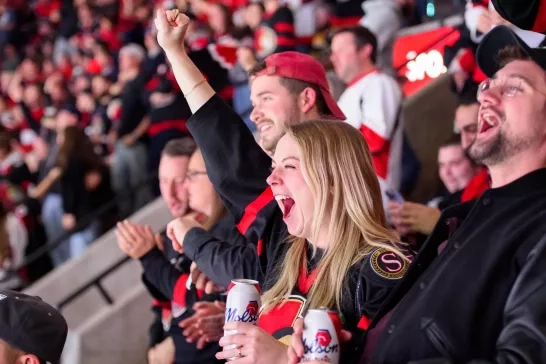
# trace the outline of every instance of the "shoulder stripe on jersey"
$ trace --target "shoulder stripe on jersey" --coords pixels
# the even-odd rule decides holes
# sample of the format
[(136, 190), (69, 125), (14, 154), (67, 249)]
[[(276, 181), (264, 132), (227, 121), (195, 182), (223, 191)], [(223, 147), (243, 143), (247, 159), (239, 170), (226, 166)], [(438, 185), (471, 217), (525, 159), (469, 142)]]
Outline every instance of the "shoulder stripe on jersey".
[(255, 220), (259, 212), (266, 206), (274, 199), (272, 191), (269, 186), (267, 189), (246, 207), (243, 216), (237, 226), (240, 232), (244, 235)]
[(186, 301), (186, 295), (187, 289), (186, 285), (189, 277), (189, 274), (182, 274), (178, 279), (175, 285), (173, 292), (173, 301), (177, 303), (180, 306), (185, 307)]

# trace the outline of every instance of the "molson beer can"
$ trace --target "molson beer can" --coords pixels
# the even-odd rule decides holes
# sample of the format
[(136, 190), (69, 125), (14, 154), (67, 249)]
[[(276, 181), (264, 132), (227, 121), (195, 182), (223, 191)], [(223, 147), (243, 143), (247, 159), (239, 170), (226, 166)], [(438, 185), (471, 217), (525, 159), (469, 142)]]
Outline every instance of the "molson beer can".
[[(227, 290), (227, 295), (225, 319), (225, 323), (235, 321), (245, 322), (250, 324), (257, 325), (258, 318), (261, 305), (261, 291), (257, 281), (244, 279), (239, 279), (237, 280), (233, 280)], [(237, 334), (237, 330), (228, 330), (224, 332), (224, 336)], [(236, 345), (231, 345), (224, 347), (224, 350), (230, 350), (236, 348)], [(238, 358), (231, 358), (230, 360), (234, 360)]]
[(305, 316), (304, 321), (304, 329), (302, 338), (304, 349), (304, 354), (300, 362), (305, 362), (315, 360), (323, 361), (334, 364), (338, 364), (340, 360), (340, 346), (339, 339), (342, 326), (340, 316), (335, 312), (322, 307), (318, 309), (310, 309)]

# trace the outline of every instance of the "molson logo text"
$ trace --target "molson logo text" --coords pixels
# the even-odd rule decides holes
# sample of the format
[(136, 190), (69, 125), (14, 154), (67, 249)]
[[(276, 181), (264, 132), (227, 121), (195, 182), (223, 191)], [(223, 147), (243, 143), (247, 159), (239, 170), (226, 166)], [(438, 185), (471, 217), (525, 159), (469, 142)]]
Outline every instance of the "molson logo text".
[(319, 329), (315, 335), (315, 338), (309, 343), (305, 338), (303, 339), (304, 351), (305, 355), (322, 354), (334, 354), (339, 352), (339, 343), (332, 343), (332, 337), (328, 329)]
[(259, 306), (257, 301), (250, 301), (247, 305), (245, 310), (241, 313), (238, 312), (237, 308), (228, 308), (226, 311), (226, 322), (236, 321), (248, 323), (252, 323), (257, 321), (258, 319)]

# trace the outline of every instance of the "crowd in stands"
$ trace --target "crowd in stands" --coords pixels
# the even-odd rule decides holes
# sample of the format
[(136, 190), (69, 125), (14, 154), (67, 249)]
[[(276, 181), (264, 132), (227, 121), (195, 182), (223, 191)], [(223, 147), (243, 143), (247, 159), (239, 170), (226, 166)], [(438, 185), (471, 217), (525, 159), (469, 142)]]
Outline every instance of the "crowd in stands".
[[(1, 119), (0, 150), (2, 181), (1, 187), (2, 203), (9, 216), (16, 216), (28, 234), (12, 245), (24, 250), (20, 257), (28, 256), (47, 242), (58, 243), (56, 248), (30, 265), (31, 274), (21, 271), (23, 286), (69, 259), (78, 256), (118, 219), (129, 215), (159, 195), (159, 184), (155, 179), (162, 149), (168, 141), (189, 135), (184, 124), (191, 114), (166, 59), (156, 40), (152, 15), (158, 7), (176, 8), (191, 13), (191, 25), (186, 44), (190, 55), (222, 98), (231, 104), (253, 132), (258, 131), (251, 119), (252, 106), (246, 70), (255, 62), (272, 53), (293, 50), (310, 53), (321, 59), (329, 71), (329, 81), (339, 97), (344, 87), (334, 72), (328, 53), (327, 34), (330, 29), (361, 22), (379, 34), (373, 58), (389, 72), (392, 43), (396, 32), (401, 26), (418, 23), (423, 14), (423, 2), (370, 0), (335, 3), (308, 1), (284, 3), (280, 1), (211, 3), (203, 1), (90, 0), (86, 1), (58, 0), (6, 1), (1, 2), (0, 46), (3, 52), (0, 80), (0, 107)], [(23, 260), (17, 259), (5, 266), (17, 267)], [(374, 16), (363, 17), (365, 12)]]
[[(214, 97), (192, 69), (191, 50), (186, 47), (190, 60), (184, 60), (168, 37), (176, 37), (165, 28), (161, 46), (179, 70), (174, 73), (194, 115), (190, 129), (200, 149), (193, 153), (178, 154), (180, 169), (189, 163), (185, 186), (188, 190), (189, 216), (171, 210), (175, 218), (160, 245), (171, 245), (182, 254), (180, 259), (194, 262), (194, 267), (181, 267), (178, 260), (168, 279), (159, 272), (162, 264), (167, 271), (169, 253), (145, 236), (145, 227), (118, 225), (120, 248), (130, 256), (141, 261), (147, 286), (156, 300), (157, 321), (153, 327), (166, 324), (163, 336), (153, 335), (148, 358), (153, 363), (182, 362), (191, 356), (195, 362), (211, 360), (221, 334), (204, 334), (203, 318), (215, 318), (221, 328), (224, 307), (212, 303), (216, 298), (202, 294), (229, 286), (228, 278), (241, 276), (258, 280), (267, 293), (262, 297), (265, 306), (258, 325), (260, 329), (238, 324), (226, 325), (224, 329), (235, 329), (244, 335), (222, 338), (220, 346), (237, 345), (235, 349), (216, 354), (218, 360), (241, 356), (248, 362), (276, 362), (287, 350), (268, 336), (283, 342), (300, 307), (293, 302), (312, 304), (327, 302), (327, 307), (336, 304), (347, 321), (345, 327), (354, 334), (359, 329), (366, 330), (373, 321), (381, 331), (390, 313), (377, 322), (372, 320), (393, 282), (403, 277), (414, 252), (420, 251), (431, 234), (438, 240), (445, 230), (437, 228), (444, 210), (456, 215), (449, 224), (449, 235), (457, 228), (457, 221), (464, 214), (448, 208), (479, 198), (492, 184), (490, 173), (479, 153), (471, 150), (477, 134), (486, 131), (479, 121), (478, 90), (485, 90), (493, 71), (480, 69), (476, 59), (476, 48), (481, 39), (497, 24), (512, 28), (529, 46), (536, 47), (544, 40), (544, 35), (521, 30), (503, 20), (488, 1), (468, 1), (460, 39), (446, 47), (446, 64), (458, 105), (455, 114), (454, 135), (443, 143), (438, 151), (439, 176), (444, 188), (426, 203), (407, 202), (399, 191), (404, 189), (408, 176), (403, 176), (408, 157), (402, 115), (403, 95), (387, 57), (393, 38), (386, 37), (389, 27), (379, 21), (379, 25), (365, 23), (370, 11), (355, 24), (330, 24), (327, 37), (328, 61), (321, 66), (301, 54), (317, 51), (300, 40), (288, 47), (286, 27), (278, 27), (277, 39), (283, 41), (266, 52), (255, 41), (253, 52), (247, 47), (237, 49), (238, 65), (249, 75), (252, 105), (249, 120), (241, 110), (235, 109), (252, 131), (255, 126), (259, 146), (275, 161), (272, 173), (267, 167), (268, 163), (236, 125), (236, 119), (222, 103), (220, 91)], [(320, 259), (343, 259), (318, 245), (318, 258), (310, 254), (303, 262), (321, 269), (320, 274), (342, 274), (347, 281), (345, 289), (359, 297), (359, 288), (350, 285), (359, 280), (366, 288), (366, 298), (356, 310), (347, 299), (320, 301), (312, 287), (316, 276), (311, 269), (304, 270), (307, 283), (294, 270), (306, 246), (295, 231), (304, 234), (292, 214), (295, 205), (305, 204), (304, 197), (295, 197), (294, 182), (288, 170), (299, 168), (283, 163), (291, 154), (285, 131), (306, 153), (320, 155), (329, 163), (327, 179), (340, 189), (333, 193), (319, 188), (320, 195), (341, 193), (371, 214), (368, 221), (380, 242), (396, 239), (384, 231), (385, 223), (377, 212), (384, 208), (390, 224), (407, 244), (404, 248), (370, 244), (376, 248), (370, 256), (391, 259), (392, 266), (374, 265), (378, 277), (366, 271), (366, 259), (358, 275), (342, 266), (327, 272), (328, 263), (319, 266)], [(319, 144), (338, 147), (309, 146), (311, 127), (298, 122), (321, 118), (345, 120), (364, 137), (372, 160), (360, 158), (357, 166), (343, 165), (354, 151), (344, 150), (333, 135), (343, 134), (333, 124), (316, 124), (315, 136), (329, 134)], [(240, 243), (223, 231), (210, 231), (220, 219), (194, 204), (215, 196), (192, 188), (196, 175), (201, 175), (201, 183), (213, 185), (228, 203), (228, 211), (240, 222), (239, 231), (256, 244)], [(266, 196), (251, 195), (262, 190), (266, 183), (281, 196), (278, 200), (286, 225), (277, 222), (278, 216), (266, 206)], [(338, 173), (334, 164), (344, 167), (357, 167), (345, 178), (353, 183), (336, 179)], [(357, 178), (370, 192), (369, 200), (353, 194)], [(372, 330), (363, 354), (366, 363), (378, 337)], [(327, 212), (337, 224), (344, 224), (343, 214), (333, 208)], [(280, 247), (286, 230), (295, 237), (290, 248)], [(370, 169), (374, 170), (379, 184), (377, 188), (368, 176), (354, 176)], [(439, 255), (447, 247), (447, 240), (441, 240), (433, 250)], [(355, 248), (347, 236), (342, 235), (338, 240), (346, 242), (345, 252)], [(271, 19), (283, 18), (280, 8), (273, 8)], [(319, 162), (305, 156), (305, 162), (318, 169)], [(282, 301), (290, 296), (291, 307), (283, 309)], [(307, 249), (316, 235), (307, 232)], [(339, 92), (333, 92), (335, 81), (344, 85)], [(211, 136), (200, 123), (219, 132)], [(316, 227), (320, 235), (331, 237), (325, 229)], [(239, 182), (248, 190), (249, 196), (240, 191)], [(192, 39), (190, 16), (190, 32), (185, 35), (186, 42)], [(343, 233), (330, 224), (330, 233)], [(290, 103), (285, 93), (296, 96)], [(176, 28), (177, 19), (167, 20)], [(384, 11), (393, 3), (385, 4), (380, 9)], [(323, 69), (331, 70), (328, 80)], [(247, 221), (254, 212), (256, 221)], [(489, 206), (489, 197), (482, 204)], [(242, 166), (252, 170), (244, 173)], [(267, 13), (269, 0), (264, 3)], [(249, 87), (246, 79), (242, 86)]]
[[(202, 334), (200, 315), (223, 321), (224, 306), (217, 301), (233, 276), (257, 279), (270, 292), (264, 299), (272, 312), (287, 293), (285, 288), (296, 281), (290, 268), (283, 268), (282, 280), (274, 281), (272, 256), (293, 268), (310, 245), (280, 220), (277, 203), (262, 206), (277, 235), (264, 240), (264, 229), (244, 219), (249, 197), (233, 186), (229, 191), (223, 181), (239, 178), (252, 195), (266, 187), (284, 184), (286, 171), (270, 165), (269, 156), (279, 161), (278, 146), (290, 126), (290, 135), (303, 143), (310, 130), (291, 126), (305, 120), (341, 119), (358, 131), (367, 146), (357, 170), (375, 172), (351, 177), (355, 183), (364, 180), (371, 196), (358, 195), (342, 180), (343, 192), (359, 203), (362, 216), (374, 211), (368, 222), (375, 230), (370, 246), (353, 245), (351, 249), (394, 259), (398, 267), (387, 275), (385, 266), (374, 276), (363, 259), (356, 274), (349, 266), (334, 267), (365, 284), (371, 299), (355, 308), (334, 294), (320, 302), (335, 303), (352, 322), (352, 328), (366, 330), (392, 286), (403, 277), (413, 257), (435, 230), (445, 209), (479, 198), (490, 187), (492, 178), (484, 162), (470, 151), (478, 132), (479, 106), (476, 95), (492, 75), (478, 66), (477, 46), (493, 27), (504, 24), (532, 48), (544, 45), (545, 35), (519, 29), (500, 16), (489, 0), (467, 0), (459, 39), (445, 48), (444, 60), (457, 101), (453, 136), (438, 149), (438, 164), (442, 190), (431, 192), (429, 201), (405, 201), (417, 179), (420, 164), (404, 133), (403, 90), (392, 64), (392, 51), (396, 34), (402, 27), (422, 22), (428, 1), (412, 0), (284, 1), (126, 0), (64, 0), (0, 1), (0, 46), (3, 51), (0, 78), (0, 286), (20, 289), (71, 258), (78, 257), (103, 233), (160, 195), (175, 218), (167, 234), (157, 235), (146, 227), (125, 221), (116, 225), (121, 250), (144, 265), (143, 281), (153, 297), (157, 319), (151, 329), (149, 359), (150, 363), (182, 363), (190, 357), (208, 363), (219, 350), (220, 331)], [(175, 8), (188, 19), (180, 49), (190, 62), (168, 52), (176, 38), (164, 30), (159, 40), (156, 12)], [(60, 243), (49, 254), (14, 272), (29, 255), (50, 241)], [(282, 339), (284, 326), (272, 315), (263, 317), (261, 326), (276, 339)], [(189, 118), (206, 120), (232, 140), (206, 136)], [(288, 190), (280, 203), (286, 221), (294, 205), (302, 203)], [(317, 128), (339, 136), (352, 133), (332, 124), (318, 124)], [(291, 248), (281, 252), (277, 245), (290, 234), (298, 236)], [(343, 158), (342, 147), (319, 151), (327, 158)], [(217, 359), (257, 354), (241, 352), (245, 345), (237, 343), (240, 351), (216, 355)], [(239, 138), (235, 125), (240, 117), (248, 135)], [(316, 265), (328, 253), (323, 251), (305, 264)], [(300, 287), (293, 295), (315, 294), (309, 282), (306, 292)], [(351, 281), (348, 286), (357, 296), (362, 288)], [(270, 356), (287, 350), (273, 344)], [(397, 242), (398, 236), (409, 245), (385, 244)], [(334, 170), (327, 178), (341, 178)], [(321, 274), (333, 274), (321, 265)], [(357, 141), (349, 145), (361, 152)], [(198, 66), (196, 74), (188, 64)], [(442, 253), (446, 241), (437, 248)], [(236, 149), (245, 144), (249, 150)]]

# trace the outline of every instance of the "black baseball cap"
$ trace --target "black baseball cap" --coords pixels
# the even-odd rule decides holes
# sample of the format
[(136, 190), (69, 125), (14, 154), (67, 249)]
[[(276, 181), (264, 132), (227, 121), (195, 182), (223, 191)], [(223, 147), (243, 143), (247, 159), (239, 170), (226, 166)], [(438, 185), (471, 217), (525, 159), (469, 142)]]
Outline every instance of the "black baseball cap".
[(477, 64), (480, 68), (488, 77), (492, 77), (501, 67), (499, 62), (498, 55), (500, 50), (508, 46), (517, 46), (523, 53), (529, 57), (542, 68), (546, 71), (546, 48), (531, 48), (508, 27), (503, 25), (498, 25), (488, 32), (483, 38), (478, 47), (476, 55)]
[(546, 32), (546, 0), (492, 0), (495, 10), (505, 19), (519, 28), (536, 32), (542, 33)]
[(54, 308), (37, 297), (33, 297), (18, 292), (7, 290), (0, 290), (0, 339), (12, 346), (27, 353), (53, 364), (59, 364), (66, 339), (68, 330), (67, 323), (63, 316)]

